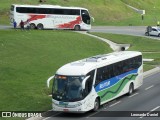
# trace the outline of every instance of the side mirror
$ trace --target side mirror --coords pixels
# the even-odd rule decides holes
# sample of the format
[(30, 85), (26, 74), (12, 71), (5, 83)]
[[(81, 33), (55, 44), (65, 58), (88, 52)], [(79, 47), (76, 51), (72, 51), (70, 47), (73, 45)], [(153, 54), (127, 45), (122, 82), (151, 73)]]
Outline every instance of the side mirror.
[(54, 78), (54, 76), (50, 76), (52, 77), (48, 78), (47, 82), (47, 86), (49, 89), (49, 85), (50, 81)]
[(93, 22), (95, 21), (94, 17), (91, 17)]
[(90, 76), (87, 76), (82, 82), (82, 88), (84, 91), (86, 82)]

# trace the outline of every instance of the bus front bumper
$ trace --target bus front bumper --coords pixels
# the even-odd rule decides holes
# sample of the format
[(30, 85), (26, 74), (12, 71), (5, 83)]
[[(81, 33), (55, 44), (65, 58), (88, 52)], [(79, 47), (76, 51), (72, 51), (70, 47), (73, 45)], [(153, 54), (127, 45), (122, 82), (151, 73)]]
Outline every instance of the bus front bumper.
[(55, 111), (67, 112), (78, 113), (82, 113), (87, 112), (83, 109), (83, 105), (81, 104), (77, 104), (77, 103), (74, 105), (70, 105), (64, 106), (66, 105), (61, 105), (55, 104), (53, 101), (52, 104), (52, 110)]

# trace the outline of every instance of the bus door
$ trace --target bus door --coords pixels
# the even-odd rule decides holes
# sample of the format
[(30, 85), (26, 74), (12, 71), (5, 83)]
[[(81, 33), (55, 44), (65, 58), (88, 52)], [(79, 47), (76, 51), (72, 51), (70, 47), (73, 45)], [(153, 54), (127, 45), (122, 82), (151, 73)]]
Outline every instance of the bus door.
[(90, 23), (90, 18), (89, 14), (87, 10), (82, 10), (81, 12), (82, 20), (84, 23), (89, 25)]

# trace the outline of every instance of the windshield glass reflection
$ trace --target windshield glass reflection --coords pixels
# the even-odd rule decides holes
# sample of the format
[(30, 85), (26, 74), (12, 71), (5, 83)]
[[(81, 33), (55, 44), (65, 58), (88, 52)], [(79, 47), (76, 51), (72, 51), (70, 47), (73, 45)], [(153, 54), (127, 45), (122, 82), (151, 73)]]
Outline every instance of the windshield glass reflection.
[(82, 92), (82, 81), (84, 78), (84, 76), (68, 76), (56, 75), (53, 83), (52, 95), (53, 99), (60, 101), (68, 102), (70, 101), (74, 102), (72, 101), (78, 101), (83, 99), (84, 98)]

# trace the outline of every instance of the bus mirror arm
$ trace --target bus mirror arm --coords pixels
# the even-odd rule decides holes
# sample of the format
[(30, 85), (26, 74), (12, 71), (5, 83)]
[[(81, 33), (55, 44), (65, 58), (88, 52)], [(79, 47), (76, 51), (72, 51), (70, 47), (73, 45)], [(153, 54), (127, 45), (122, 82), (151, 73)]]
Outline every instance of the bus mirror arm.
[(53, 76), (52, 76), (48, 78), (47, 82), (47, 86), (49, 89), (49, 85), (50, 81), (55, 77)]
[(87, 81), (90, 76), (87, 76), (82, 82), (82, 90), (86, 89), (85, 88), (86, 81)]
[(91, 17), (93, 22), (95, 21), (94, 17)]

